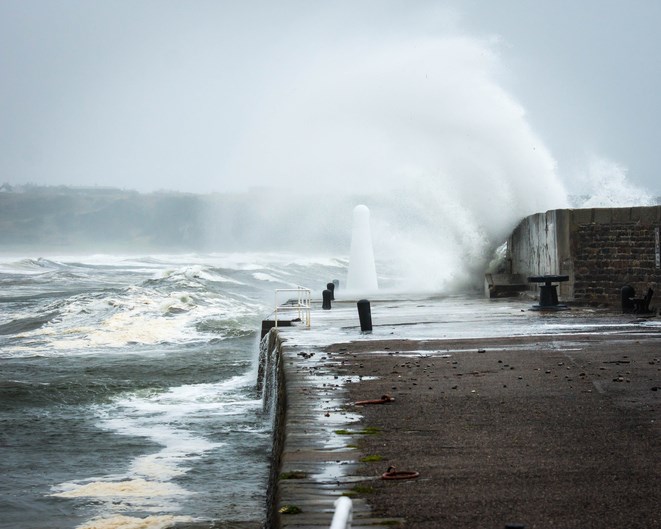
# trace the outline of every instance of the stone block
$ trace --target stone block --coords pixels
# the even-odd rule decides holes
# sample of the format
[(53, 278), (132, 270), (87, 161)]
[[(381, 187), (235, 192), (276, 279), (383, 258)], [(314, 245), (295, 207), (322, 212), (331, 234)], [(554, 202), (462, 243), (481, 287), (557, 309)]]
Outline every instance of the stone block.
[(592, 218), (593, 210), (591, 209), (577, 209), (572, 211), (572, 224), (577, 227), (580, 226), (590, 224), (593, 222), (593, 216)]
[(616, 223), (627, 223), (631, 222), (632, 218), (632, 208), (613, 208), (611, 211), (611, 222)]
[(612, 220), (612, 213), (613, 209), (609, 208), (596, 208), (592, 210), (593, 214), (593, 222), (596, 224), (610, 224)]
[(661, 223), (661, 206), (651, 206), (653, 207), (634, 208), (635, 221), (640, 223), (641, 225), (652, 226), (654, 225), (659, 226)]

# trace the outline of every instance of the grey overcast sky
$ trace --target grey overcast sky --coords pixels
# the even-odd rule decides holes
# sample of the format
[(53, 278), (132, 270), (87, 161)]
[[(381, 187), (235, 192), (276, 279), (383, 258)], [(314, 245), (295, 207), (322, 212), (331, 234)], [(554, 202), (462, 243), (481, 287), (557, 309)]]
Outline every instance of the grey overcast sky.
[[(397, 173), (452, 170), (432, 153), (464, 148), (479, 159), (490, 146), (483, 141), (472, 151), (471, 137), (482, 122), (507, 137), (512, 122), (524, 123), (539, 149), (548, 151), (558, 177), (570, 193), (582, 192), (609, 179), (623, 179), (653, 195), (661, 195), (659, 132), (661, 121), (661, 2), (657, 0), (400, 0), (276, 1), (169, 0), (0, 0), (0, 183), (113, 186), (144, 191), (163, 189), (194, 192), (233, 191), (291, 183), (333, 182), (335, 175), (344, 187), (372, 172), (373, 182), (396, 164)], [(503, 103), (504, 111), (492, 115), (488, 105), (480, 109), (473, 85), (484, 82), (490, 91), (489, 107)], [(415, 137), (406, 133), (415, 121)]]

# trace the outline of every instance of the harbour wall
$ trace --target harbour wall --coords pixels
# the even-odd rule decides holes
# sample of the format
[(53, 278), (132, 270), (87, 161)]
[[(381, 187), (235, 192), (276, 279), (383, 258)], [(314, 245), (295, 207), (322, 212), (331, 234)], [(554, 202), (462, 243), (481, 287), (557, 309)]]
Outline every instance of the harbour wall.
[(649, 287), (657, 290), (661, 282), (661, 260), (659, 242), (659, 233), (661, 225), (661, 205), (646, 207), (574, 209), (558, 209), (532, 215), (523, 219), (508, 238), (507, 249), (509, 273), (523, 276), (544, 275), (567, 275), (569, 280), (559, 285), (559, 296), (562, 300), (595, 305), (619, 305), (621, 301), (621, 288), (625, 285), (630, 285), (636, 290), (636, 297), (643, 297)]
[[(658, 475), (658, 417), (657, 361), (649, 361), (658, 353), (661, 337), (659, 326), (641, 324), (628, 315), (579, 307), (549, 316), (529, 309), (529, 299), (494, 303), (476, 299), (430, 298), (394, 300), (388, 296), (371, 301), (376, 324), (373, 334), (361, 333), (354, 303), (338, 301), (330, 312), (315, 307), (311, 329), (303, 325), (269, 330), (263, 349), (264, 377), (268, 382), (274, 369), (283, 381), (275, 392), (278, 397), (271, 477), (268, 529), (329, 529), (335, 499), (345, 494), (353, 499), (353, 528), (378, 529), (397, 527), (501, 527), (518, 521), (529, 527), (657, 527), (659, 498)], [(380, 477), (389, 466), (419, 473), (419, 479), (387, 482)], [(396, 400), (384, 406), (358, 406), (359, 401), (383, 395), (385, 391)]]
[(280, 527), (277, 509), (277, 486), (285, 437), (285, 424), (287, 403), (285, 377), (282, 355), (282, 341), (275, 328), (263, 336), (260, 346), (260, 351), (258, 369), (258, 389), (262, 390), (265, 409), (271, 414), (273, 431), (272, 438), (273, 443), (271, 455), (271, 462), (267, 487), (266, 523), (265, 528), (270, 529)]
[[(346, 495), (352, 496), (352, 510), (355, 527), (369, 527), (373, 529), (386, 529), (398, 520), (374, 518), (365, 498), (355, 496), (354, 486), (366, 479), (358, 473), (359, 461), (365, 454), (353, 444), (356, 438), (349, 433), (358, 419), (356, 413), (347, 409), (348, 384), (359, 379), (358, 375), (342, 373), (348, 358), (330, 354), (304, 341), (309, 330), (290, 328), (272, 328), (262, 341), (260, 360), (263, 366), (265, 406), (273, 415), (273, 444), (269, 479), (267, 488), (266, 529), (327, 529), (330, 524), (337, 499)], [(351, 310), (352, 320), (356, 318)]]

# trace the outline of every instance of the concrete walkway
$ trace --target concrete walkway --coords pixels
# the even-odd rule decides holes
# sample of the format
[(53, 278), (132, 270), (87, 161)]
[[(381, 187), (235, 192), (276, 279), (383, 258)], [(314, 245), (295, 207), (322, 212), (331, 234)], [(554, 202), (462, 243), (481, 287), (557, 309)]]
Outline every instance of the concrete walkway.
[[(329, 527), (335, 498), (345, 493), (354, 499), (354, 527), (497, 528), (512, 522), (539, 528), (661, 527), (660, 454), (661, 322), (588, 309), (548, 314), (528, 311), (529, 302), (454, 299), (384, 299), (372, 301), (373, 333), (359, 333), (355, 303), (335, 303), (331, 311), (314, 311), (311, 329), (283, 328), (287, 404), (286, 437), (277, 497), (281, 527)], [(389, 467), (420, 472), (417, 480), (385, 481), (379, 477)], [(386, 393), (396, 400), (386, 404), (355, 406), (354, 401), (378, 398)]]

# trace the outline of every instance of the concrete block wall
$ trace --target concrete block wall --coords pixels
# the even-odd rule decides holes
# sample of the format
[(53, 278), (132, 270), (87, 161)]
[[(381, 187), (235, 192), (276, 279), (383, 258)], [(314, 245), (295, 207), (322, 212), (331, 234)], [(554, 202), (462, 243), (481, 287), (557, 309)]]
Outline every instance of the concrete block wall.
[(508, 244), (509, 255), (512, 261), (512, 273), (518, 273), (521, 269), (527, 275), (557, 274), (559, 269), (558, 261), (556, 220), (557, 210), (540, 213), (527, 217), (519, 224), (510, 237)]
[(659, 245), (659, 233), (661, 226), (661, 206), (629, 208), (607, 208), (554, 210), (529, 216), (521, 221), (508, 240), (508, 249), (511, 262), (511, 272), (527, 276), (549, 274), (569, 275), (569, 281), (560, 285), (559, 294), (560, 300), (599, 305), (620, 306), (620, 288), (626, 284), (632, 285), (641, 298), (650, 286), (655, 290), (657, 300), (661, 295), (661, 259)]

